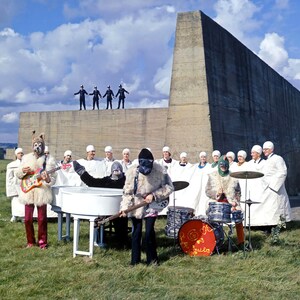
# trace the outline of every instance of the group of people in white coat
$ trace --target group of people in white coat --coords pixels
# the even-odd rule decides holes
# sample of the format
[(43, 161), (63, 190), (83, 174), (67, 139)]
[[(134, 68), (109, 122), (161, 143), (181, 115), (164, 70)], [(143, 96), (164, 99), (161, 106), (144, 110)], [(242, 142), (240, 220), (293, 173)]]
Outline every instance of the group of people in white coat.
[[(247, 180), (247, 191), (245, 185), (245, 179), (239, 179), (241, 191), (241, 196), (240, 200), (250, 199), (255, 202), (260, 202), (251, 205), (251, 226), (273, 226), (278, 224), (281, 217), (287, 222), (291, 220), (291, 212), (289, 200), (285, 187), (285, 181), (287, 174), (287, 170), (286, 165), (282, 157), (274, 153), (274, 144), (268, 140), (262, 147), (259, 145), (254, 145), (251, 150), (251, 160), (247, 161), (247, 152), (241, 149), (237, 154), (237, 161), (235, 161), (235, 154), (231, 151), (224, 154), (229, 161), (230, 169), (230, 173), (242, 171), (253, 171), (263, 173), (263, 177)], [(180, 160), (173, 159), (170, 148), (166, 145), (162, 150), (162, 158), (155, 161), (163, 166), (173, 182), (180, 181), (186, 181), (190, 185), (186, 188), (175, 192), (170, 197), (170, 201), (169, 206), (184, 207), (193, 209), (195, 216), (205, 216), (207, 213), (208, 205), (211, 199), (207, 196), (206, 187), (209, 176), (212, 172), (217, 172), (218, 162), (221, 156), (221, 152), (215, 149), (212, 153), (212, 162), (208, 163), (208, 157), (207, 153), (203, 151), (199, 153), (199, 162), (194, 164), (188, 161), (188, 155), (185, 151), (180, 154)], [(92, 145), (86, 146), (86, 158), (76, 160), (84, 166), (87, 172), (94, 177), (101, 178), (110, 175), (111, 165), (115, 160), (112, 147), (108, 146), (104, 149), (105, 157), (101, 159), (96, 159), (96, 148)], [(64, 168), (57, 172), (56, 186), (77, 186), (84, 185), (72, 166), (72, 150), (66, 150), (64, 154), (64, 159), (59, 162), (61, 164), (70, 164), (70, 168)], [(12, 221), (18, 213), (13, 212), (17, 195), (16, 187), (20, 183), (15, 183), (16, 179), (13, 175), (13, 171), (20, 162), (23, 152), (22, 148), (17, 148), (16, 153), (17, 160), (11, 163), (7, 167), (7, 196), (12, 198)], [(122, 159), (118, 160), (122, 165), (124, 173), (133, 165), (138, 161), (130, 161), (130, 150), (126, 147), (122, 153)], [(167, 208), (161, 213), (166, 214)]]
[[(251, 160), (247, 161), (247, 152), (243, 150), (238, 151), (237, 156), (237, 161), (235, 161), (235, 154), (231, 151), (223, 155), (228, 159), (230, 167), (230, 173), (246, 171), (252, 171), (256, 172), (262, 177), (247, 179), (247, 191), (246, 188), (246, 179), (239, 179), (241, 195), (240, 200), (244, 201), (249, 199), (256, 203), (250, 206), (251, 218), (250, 222), (251, 226), (267, 228), (265, 227), (276, 226), (282, 219), (286, 222), (291, 221), (291, 210), (288, 196), (285, 187), (285, 181), (287, 174), (287, 168), (283, 158), (274, 153), (274, 144), (268, 140), (262, 147), (259, 145), (254, 145), (251, 150)], [(207, 153), (200, 151), (199, 158), (199, 163), (191, 165), (187, 162), (183, 163), (181, 158), (179, 162), (171, 159), (170, 149), (164, 146), (163, 153), (163, 157), (159, 162), (167, 167), (168, 172), (173, 181), (182, 180), (189, 182), (189, 186), (181, 191), (176, 192), (174, 197), (176, 206), (193, 208), (195, 216), (202, 216), (207, 214), (208, 205), (211, 200), (207, 194), (206, 190), (208, 178), (213, 172), (217, 172), (218, 162), (221, 156), (220, 151), (216, 150), (212, 152), (212, 164), (207, 161)], [(187, 153), (182, 153), (180, 157), (186, 157)]]

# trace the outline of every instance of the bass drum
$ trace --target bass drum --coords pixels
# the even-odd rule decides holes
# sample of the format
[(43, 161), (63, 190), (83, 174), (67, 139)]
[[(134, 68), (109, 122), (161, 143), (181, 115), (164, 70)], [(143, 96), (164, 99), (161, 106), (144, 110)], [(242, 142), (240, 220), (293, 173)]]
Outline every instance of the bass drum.
[(221, 224), (210, 224), (204, 221), (197, 219), (194, 220), (190, 220), (183, 224), (180, 229), (178, 234), (180, 246), (183, 252), (191, 256), (208, 256), (212, 255), (216, 246), (220, 246), (224, 240), (224, 232)]

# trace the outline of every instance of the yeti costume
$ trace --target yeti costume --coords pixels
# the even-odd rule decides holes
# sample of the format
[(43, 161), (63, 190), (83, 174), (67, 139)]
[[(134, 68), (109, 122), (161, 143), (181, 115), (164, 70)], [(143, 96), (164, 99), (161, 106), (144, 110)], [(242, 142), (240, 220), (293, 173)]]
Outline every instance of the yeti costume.
[(145, 238), (146, 257), (147, 265), (152, 264), (158, 264), (158, 259), (156, 241), (156, 236), (154, 227), (158, 212), (168, 205), (168, 201), (167, 197), (173, 192), (174, 188), (171, 180), (165, 168), (154, 161), (154, 157), (149, 149), (143, 148), (138, 156), (139, 166), (133, 166), (127, 171), (125, 184), (123, 190), (123, 198), (121, 204), (121, 212), (124, 212), (127, 208), (145, 201), (148, 203), (147, 205), (132, 211), (130, 215), (132, 223), (132, 238), (131, 261), (131, 265), (135, 265), (141, 263), (141, 255), (142, 235), (143, 219), (145, 224)]
[[(55, 183), (56, 175), (55, 173), (50, 174), (51, 182), (47, 183), (43, 180), (41, 186), (37, 188), (33, 188), (33, 189), (26, 193), (21, 190), (19, 197), (21, 203), (28, 204), (33, 204), (39, 206), (46, 204), (50, 204), (52, 201), (52, 197), (51, 186)], [(23, 166), (29, 166), (33, 170), (42, 169), (46, 158), (45, 155), (37, 158), (32, 152), (23, 156), (21, 164), (16, 174), (18, 178), (22, 179), (26, 175), (22, 171)], [(55, 168), (55, 161), (52, 156), (48, 156), (46, 163), (46, 169), (47, 171), (51, 170)]]
[[(21, 189), (19, 197), (21, 202), (25, 203), (25, 216), (24, 221), (27, 240), (27, 248), (33, 247), (36, 243), (34, 231), (33, 218), (34, 207), (37, 206), (38, 232), (38, 246), (42, 249), (47, 249), (47, 204), (52, 202), (51, 186), (55, 183), (56, 176), (52, 172), (52, 176), (44, 174), (46, 178), (40, 180), (41, 185), (32, 188), (25, 193)], [(46, 157), (44, 153), (45, 146), (44, 133), (37, 137), (35, 137), (35, 130), (32, 136), (32, 148), (33, 152), (23, 156), (22, 161), (15, 175), (21, 180), (26, 176), (31, 174), (34, 172), (39, 171), (39, 169), (47, 171), (51, 170), (55, 168), (55, 160), (50, 156)]]
[[(173, 186), (172, 182), (170, 178), (166, 173), (165, 169), (160, 165), (154, 161), (153, 168), (150, 174), (146, 176), (138, 172), (138, 166), (133, 166), (127, 171), (126, 176), (126, 180), (123, 191), (123, 199), (121, 203), (121, 211), (126, 209), (134, 205), (141, 203), (146, 195), (152, 193), (155, 200), (150, 204), (145, 207), (138, 208), (138, 209), (133, 211), (128, 217), (136, 217), (138, 220), (150, 214), (154, 214), (161, 210), (169, 204), (165, 200), (173, 191)], [(134, 186), (135, 178), (138, 173), (138, 182), (136, 194), (134, 196)], [(162, 187), (162, 182), (166, 183)]]
[(239, 205), (235, 208), (238, 210), (241, 210), (239, 204), (241, 192), (238, 180), (228, 175), (228, 176), (221, 177), (218, 172), (214, 172), (214, 173), (209, 174), (208, 183), (207, 181), (206, 190), (206, 194), (209, 198), (210, 203), (211, 202), (217, 202), (217, 195), (223, 193), (226, 195), (227, 201), (231, 204), (236, 203)]

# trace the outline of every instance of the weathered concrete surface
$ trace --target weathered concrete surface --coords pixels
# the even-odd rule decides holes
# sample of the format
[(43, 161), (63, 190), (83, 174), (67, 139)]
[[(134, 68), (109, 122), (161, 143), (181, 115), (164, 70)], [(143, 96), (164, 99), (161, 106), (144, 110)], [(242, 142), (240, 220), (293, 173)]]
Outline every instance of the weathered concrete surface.
[(113, 148), (114, 154), (119, 160), (122, 156), (121, 153), (124, 148), (130, 148), (132, 155), (132, 159), (136, 157), (141, 148), (145, 147), (149, 147), (154, 150), (155, 155), (160, 155), (164, 140), (165, 134), (165, 127), (167, 115), (167, 109), (124, 109), (126, 110), (72, 111), (50, 112), (42, 112), (20, 113), (19, 144), (25, 152), (31, 151), (31, 132), (35, 129), (37, 133), (44, 132), (47, 146), (49, 146), (50, 152), (57, 159), (62, 159), (64, 151), (68, 149), (72, 150), (74, 159), (86, 156), (85, 147), (91, 143), (96, 147), (96, 157), (104, 157), (104, 147), (110, 144)]
[(210, 154), (213, 149), (209, 112), (207, 84), (205, 65), (204, 49), (201, 25), (200, 13), (198, 11), (189, 13), (179, 13), (177, 19), (176, 36), (174, 52), (170, 94), (170, 99), (167, 123), (166, 135), (166, 144), (170, 146), (175, 151), (174, 155), (179, 156), (182, 151), (187, 152), (191, 160), (196, 161), (200, 151), (205, 151)]
[(249, 160), (251, 147), (255, 144), (261, 144), (268, 139), (275, 143), (275, 151), (284, 157), (288, 167), (288, 176), (286, 184), (290, 195), (297, 195), (300, 191), (300, 166), (299, 162), (300, 146), (300, 125), (298, 118), (300, 111), (300, 92), (254, 54), (228, 32), (200, 11), (178, 14), (170, 95), (169, 108), (159, 109), (136, 109), (93, 111), (81, 111), (22, 113), (20, 117), (19, 144), (26, 151), (30, 150), (30, 133), (32, 129), (46, 132), (46, 140), (52, 153), (57, 159), (62, 157), (64, 151), (69, 148), (74, 152), (75, 158), (84, 156), (86, 144), (94, 144), (97, 150), (97, 156), (103, 156), (103, 150), (106, 145), (110, 145), (114, 148), (116, 157), (120, 158), (122, 148), (129, 147), (132, 151), (132, 158), (136, 156), (141, 147), (150, 147), (156, 158), (161, 157), (161, 150), (164, 145), (170, 145), (175, 159), (183, 150), (188, 153), (191, 162), (196, 162), (200, 151), (206, 151), (210, 154), (213, 149), (217, 149), (224, 153), (230, 150), (236, 152), (242, 149), (247, 151)]

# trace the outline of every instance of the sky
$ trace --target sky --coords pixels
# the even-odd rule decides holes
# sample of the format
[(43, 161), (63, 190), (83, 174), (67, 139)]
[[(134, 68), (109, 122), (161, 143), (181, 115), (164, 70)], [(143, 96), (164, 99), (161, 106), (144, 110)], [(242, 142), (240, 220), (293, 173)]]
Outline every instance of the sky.
[[(125, 108), (168, 107), (169, 94), (177, 13), (182, 12), (201, 10), (233, 35), (299, 90), (300, 84), (300, 1), (295, 0), (127, 0), (0, 0), (0, 143), (18, 143), (19, 112), (79, 110), (79, 97), (74, 95), (83, 83), (87, 92), (91, 93), (95, 84), (103, 95), (108, 84), (116, 94), (120, 82), (130, 94), (126, 97)], [(87, 109), (92, 109), (92, 96), (87, 96), (86, 101)], [(101, 110), (106, 108), (106, 99), (99, 102)], [(117, 100), (113, 100), (113, 108), (117, 107)]]

